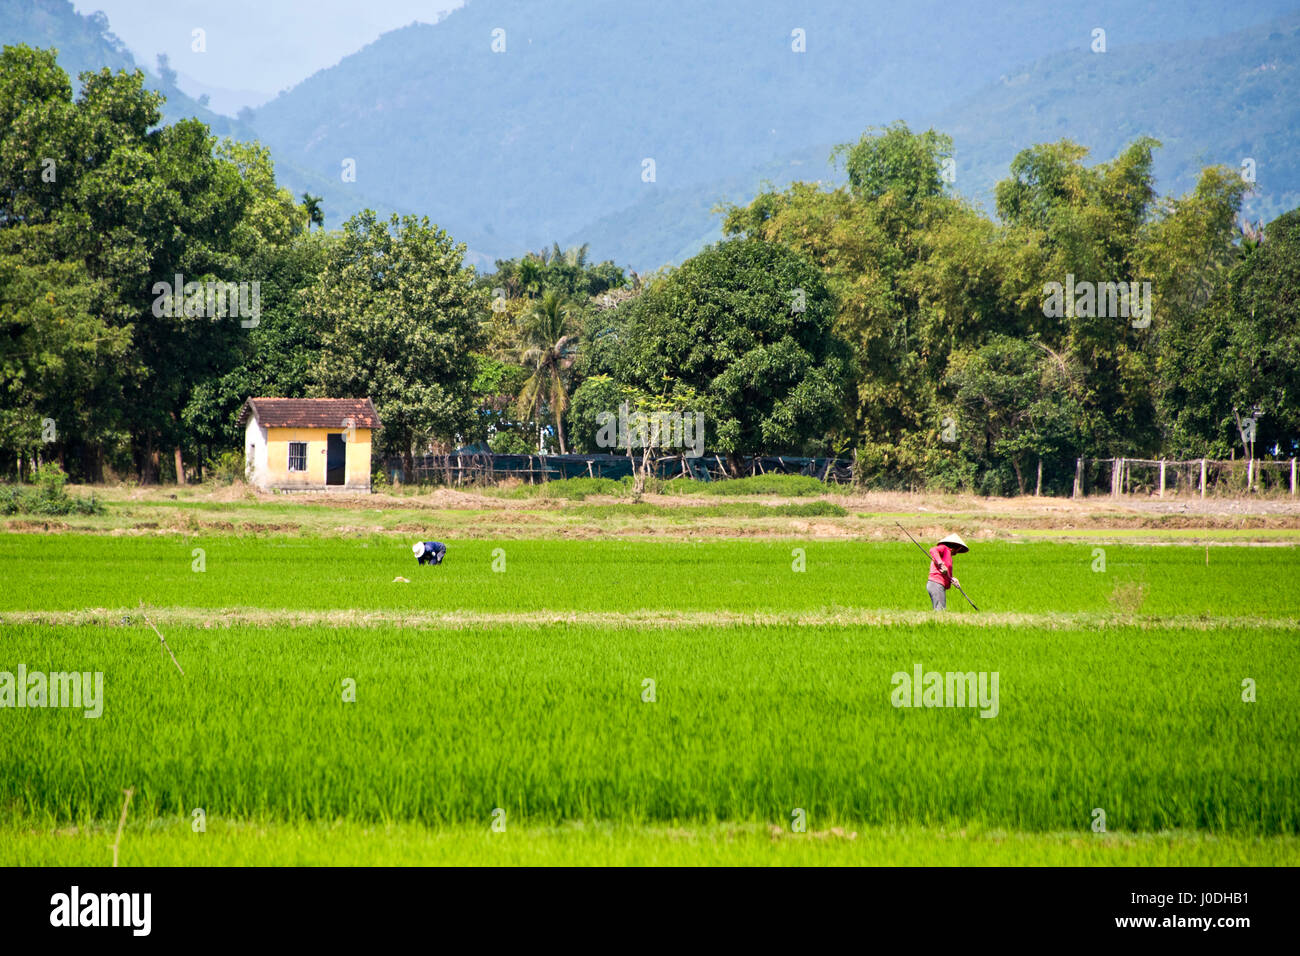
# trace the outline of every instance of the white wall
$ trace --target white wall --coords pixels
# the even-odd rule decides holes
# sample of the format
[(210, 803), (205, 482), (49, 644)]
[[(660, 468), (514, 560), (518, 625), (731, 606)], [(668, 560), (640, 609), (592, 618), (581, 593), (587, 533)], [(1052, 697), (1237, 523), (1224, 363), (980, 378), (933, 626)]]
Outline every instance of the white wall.
[(249, 475), (250, 483), (265, 490), (269, 482), (269, 475), (267, 467), (268, 441), (268, 432), (257, 420), (255, 414), (251, 413), (246, 427), (245, 446), (246, 462), (252, 465)]

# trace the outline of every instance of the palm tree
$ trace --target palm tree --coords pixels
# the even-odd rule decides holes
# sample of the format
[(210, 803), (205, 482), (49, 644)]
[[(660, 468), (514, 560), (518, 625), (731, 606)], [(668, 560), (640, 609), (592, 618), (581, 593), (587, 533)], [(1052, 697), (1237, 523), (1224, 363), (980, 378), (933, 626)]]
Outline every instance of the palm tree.
[(323, 215), (320, 205), (321, 197), (313, 196), (306, 192), (302, 193), (302, 200), (308, 217), (309, 223), (308, 227), (309, 231), (312, 225), (323, 227), (324, 222)]
[(575, 246), (563, 251), (557, 242), (553, 242), (550, 250), (543, 249), (537, 254), (543, 264), (563, 263), (571, 267), (582, 269), (586, 266), (589, 254), (589, 243), (585, 243), (580, 246)]
[(1247, 258), (1265, 243), (1265, 234), (1262, 220), (1253, 226), (1246, 218), (1242, 216), (1239, 227), (1240, 243), (1238, 254), (1240, 258)]
[(528, 253), (519, 260), (517, 271), (519, 287), (523, 294), (531, 298), (541, 292), (544, 284), (544, 271), (546, 250), (539, 253)]
[(584, 243), (580, 246), (574, 246), (564, 252), (563, 256), (566, 263), (581, 270), (585, 268), (588, 262), (589, 250), (589, 243)]
[(522, 418), (536, 418), (545, 403), (554, 413), (561, 454), (568, 454), (562, 417), (570, 404), (562, 372), (572, 364), (577, 338), (571, 331), (570, 305), (564, 297), (555, 291), (548, 291), (521, 317), (520, 346), (516, 351), (517, 361), (532, 373), (521, 389), (515, 403), (515, 414)]

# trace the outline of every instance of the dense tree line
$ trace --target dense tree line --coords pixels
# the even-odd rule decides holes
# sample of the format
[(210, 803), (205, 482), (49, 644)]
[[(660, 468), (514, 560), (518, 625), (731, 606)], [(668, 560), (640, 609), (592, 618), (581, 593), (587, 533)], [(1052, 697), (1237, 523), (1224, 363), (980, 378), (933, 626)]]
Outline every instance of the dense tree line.
[(144, 88), (141, 72), (82, 73), (77, 97), (51, 51), (7, 46), (0, 56), (0, 444), (8, 472), (23, 475), (37, 459), (56, 460), (77, 478), (99, 480), (107, 468), (148, 481), (200, 474), (204, 462), (243, 445), (234, 418), (247, 396), (370, 395), (384, 415), (384, 451), (409, 454), (424, 443), (468, 427), (473, 421), (475, 360), (486, 301), (463, 262), (464, 248), (426, 220), (358, 214), (337, 234), (308, 233), (320, 213), (312, 196), (299, 205), (276, 181), (269, 153), (257, 144), (218, 141), (196, 120), (159, 127), (161, 96)]
[(727, 233), (783, 244), (821, 266), (839, 301), (835, 331), (852, 349), (856, 366), (845, 412), (862, 473), (880, 482), (1023, 493), (1042, 461), (1046, 487), (1068, 491), (1077, 456), (1228, 455), (1234, 447), (1244, 452), (1238, 420), (1257, 419), (1257, 448), (1284, 456), (1295, 454), (1300, 427), (1296, 409), (1299, 336), (1294, 305), (1300, 285), (1300, 211), (1283, 215), (1260, 234), (1238, 226), (1238, 210), (1247, 186), (1232, 169), (1207, 167), (1192, 194), (1176, 199), (1157, 198), (1151, 168), (1156, 142), (1140, 138), (1110, 162), (1086, 165), (1086, 149), (1067, 140), (1022, 150), (996, 191), (996, 221), (948, 193), (944, 175), (951, 158), (951, 141), (932, 131), (917, 135), (898, 123), (840, 149), (849, 183), (840, 189), (800, 184), (727, 210)]
[(1238, 224), (1245, 184), (1233, 171), (1211, 166), (1188, 196), (1159, 198), (1151, 171), (1156, 142), (1140, 138), (1112, 160), (1089, 165), (1085, 148), (1066, 140), (1021, 151), (995, 193), (995, 219), (952, 193), (952, 141), (896, 123), (835, 151), (848, 183), (839, 187), (800, 182), (724, 210), (726, 239), (677, 267), (644, 277), (558, 245), (504, 261), (485, 276), (464, 265), (465, 248), (426, 219), (357, 213), (339, 231), (309, 230), (321, 221), (319, 198), (296, 200), (276, 182), (270, 154), (259, 145), (217, 140), (196, 120), (160, 127), (160, 95), (144, 89), (141, 73), (83, 73), (77, 95), (51, 52), (6, 46), (0, 67), (0, 463), (10, 476), (50, 459), (85, 481), (114, 473), (151, 481), (200, 476), (207, 464), (242, 448), (234, 417), (249, 396), (372, 396), (384, 422), (380, 454), (407, 456), (478, 442), (498, 451), (632, 451), (607, 425), (621, 409), (703, 416), (707, 449), (732, 463), (756, 452), (853, 456), (866, 483), (1008, 492), (1069, 487), (1076, 456), (1225, 456), (1233, 451), (1293, 456), (1300, 436), (1299, 210), (1258, 229)]

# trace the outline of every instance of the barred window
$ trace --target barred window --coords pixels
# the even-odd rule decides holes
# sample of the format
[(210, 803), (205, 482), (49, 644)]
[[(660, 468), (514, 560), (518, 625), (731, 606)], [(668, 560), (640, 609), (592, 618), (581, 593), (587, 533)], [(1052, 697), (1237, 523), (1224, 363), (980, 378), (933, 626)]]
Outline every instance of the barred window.
[(306, 461), (307, 457), (307, 442), (289, 442), (289, 449), (288, 470), (291, 472), (305, 472), (307, 469)]

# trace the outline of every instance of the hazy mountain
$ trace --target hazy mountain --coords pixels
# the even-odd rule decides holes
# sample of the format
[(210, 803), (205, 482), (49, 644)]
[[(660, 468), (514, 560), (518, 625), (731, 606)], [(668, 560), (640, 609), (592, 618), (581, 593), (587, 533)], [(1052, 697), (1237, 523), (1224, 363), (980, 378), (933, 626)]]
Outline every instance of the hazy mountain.
[[(173, 83), (166, 82), (156, 74), (156, 64), (139, 64), (122, 41), (113, 34), (107, 18), (101, 13), (86, 15), (77, 13), (70, 0), (0, 0), (0, 45), (24, 43), (34, 47), (57, 49), (60, 66), (71, 76), (75, 93), (78, 73), (109, 67), (114, 70), (142, 70), (146, 77), (145, 86), (164, 93), (163, 122), (170, 123), (186, 117), (196, 117), (207, 124), (215, 135), (245, 140), (259, 139), (257, 131), (244, 121), (221, 115), (203, 106)], [(313, 170), (297, 168), (290, 157), (274, 156), (278, 179), (297, 194), (307, 189), (318, 195), (329, 195), (337, 177), (329, 178)], [(355, 203), (356, 207), (388, 208), (383, 200), (356, 191), (335, 196), (337, 201), (327, 205), (333, 215), (332, 224), (336, 225), (356, 209), (343, 210), (343, 202)], [(490, 261), (485, 256), (478, 256), (479, 263)]]
[(174, 86), (162, 80), (157, 74), (155, 65), (138, 63), (124, 43), (112, 33), (107, 17), (99, 12), (87, 16), (77, 13), (70, 0), (0, 0), (0, 45), (21, 43), (40, 48), (57, 48), (59, 63), (72, 79), (75, 92), (79, 73), (107, 67), (115, 71), (141, 69), (146, 75), (146, 87), (165, 93), (167, 100), (164, 109), (165, 122), (193, 116), (205, 121), (219, 134), (238, 132), (248, 136), (253, 132), (205, 108)]
[(1103, 56), (1081, 53), (1043, 59), (936, 117), (934, 124), (954, 136), (972, 173), (972, 194), (985, 197), (1017, 151), (1034, 143), (1069, 137), (1092, 149), (1094, 159), (1108, 159), (1138, 136), (1152, 135), (1164, 144), (1156, 155), (1155, 169), (1162, 192), (1182, 192), (1192, 188), (1203, 166), (1220, 163), (1239, 169), (1246, 157), (1256, 161), (1257, 188), (1247, 207), (1269, 219), (1300, 204), (1300, 14), (1293, 14), (1266, 24), (1212, 39), (1114, 49)]
[[(1300, 0), (1259, 0), (1243, 7), (1202, 0), (1176, 2), (993, 0), (962, 4), (933, 0), (891, 5), (843, 0), (661, 0), (645, 6), (602, 1), (473, 0), (435, 25), (417, 24), (393, 31), (238, 120), (216, 114), (151, 74), (149, 84), (168, 93), (167, 119), (197, 115), (220, 134), (260, 139), (272, 148), (279, 178), (294, 191), (320, 194), (330, 227), (362, 207), (425, 214), (469, 245), (477, 263), (551, 243), (591, 242), (593, 254), (644, 270), (686, 257), (718, 234), (717, 201), (747, 201), (763, 182), (835, 178), (826, 161), (832, 146), (901, 117), (920, 129), (932, 125), (955, 136), (959, 192), (981, 201), (1020, 147), (1069, 136), (1105, 159), (1138, 134), (1163, 139), (1157, 166), (1162, 191), (1185, 190), (1204, 163), (1257, 160), (1260, 190), (1252, 206), (1262, 214), (1296, 205), (1300, 179), (1295, 143), (1300, 117), (1296, 70)], [(0, 40), (58, 46), (65, 69), (135, 65), (103, 20), (76, 14), (68, 0), (0, 0)], [(1096, 28), (1106, 30), (1106, 53), (1090, 50)], [(340, 178), (345, 160), (356, 161), (356, 182)]]
[[(952, 136), (958, 165), (955, 190), (990, 209), (993, 189), (1018, 151), (1034, 144), (1070, 138), (1090, 148), (1093, 162), (1111, 158), (1136, 137), (1149, 134), (1163, 142), (1154, 165), (1162, 194), (1190, 191), (1204, 165), (1222, 163), (1239, 169), (1246, 158), (1255, 160), (1256, 190), (1246, 199), (1245, 213), (1267, 221), (1300, 204), (1300, 13), (1264, 24), (1217, 38), (1111, 48), (1103, 55), (1086, 50), (1058, 53), (1008, 73), (945, 110), (922, 119), (920, 126), (932, 126)], [(839, 181), (843, 178), (827, 162), (834, 142), (827, 142), (716, 182), (657, 193), (625, 208), (609, 212), (564, 237), (565, 244), (589, 240), (595, 250), (618, 248), (633, 262), (679, 261), (704, 243), (720, 238), (720, 218), (709, 211), (719, 199), (744, 202), (765, 180), (780, 186), (794, 179)]]
[(97, 70), (106, 66), (114, 70), (135, 68), (134, 59), (124, 43), (112, 33), (107, 17), (101, 13), (84, 16), (77, 13), (69, 0), (0, 0), (0, 45), (23, 43), (34, 46), (47, 47), (53, 45), (59, 48), (61, 65), (75, 77), (76, 73), (87, 70)]
[[(692, 250), (711, 227), (705, 214), (720, 185), (751, 190), (764, 167), (806, 154), (816, 164), (798, 168), (798, 175), (825, 176), (828, 146), (900, 117), (916, 124), (942, 117), (976, 93), (1033, 96), (998, 84), (1002, 76), (1021, 76), (1032, 62), (1030, 76), (1061, 84), (1063, 75), (1078, 74), (1061, 95), (1089, 98), (1089, 83), (1137, 102), (1161, 85), (1174, 64), (1149, 62), (1145, 76), (1120, 73), (1134, 51), (1157, 43), (1170, 49), (1239, 29), (1242, 22), (1295, 8), (1294, 0), (1228, 8), (1209, 2), (1145, 4), (1106, 0), (1063, 10), (1061, 3), (998, 0), (956, 5), (933, 0), (891, 5), (821, 0), (795, 5), (777, 0), (666, 0), (641, 6), (586, 0), (543, 5), (530, 0), (474, 0), (435, 26), (415, 25), (392, 32), (256, 110), (252, 122), (278, 156), (337, 181), (343, 160), (356, 160), (357, 182), (345, 185), (403, 209), (419, 210), (483, 252), (508, 255), (556, 239), (593, 239), (593, 251), (648, 269)], [(1210, 79), (1193, 99), (1144, 103), (1143, 111), (1189, 114), (1208, 134), (1200, 143), (1170, 143), (1172, 151), (1203, 153), (1228, 117), (1204, 116)], [(994, 126), (962, 146), (975, 156), (1001, 148), (1009, 161), (1004, 131)], [(1047, 124), (1046, 134), (1088, 138), (1063, 112)], [(332, 224), (353, 205), (336, 185), (325, 202)], [(1107, 31), (1108, 53), (1094, 55), (1089, 48), (1096, 26)], [(793, 52), (795, 29), (804, 30), (806, 53)], [(655, 182), (642, 181), (647, 159), (654, 161)], [(1030, 134), (1034, 125), (1020, 121), (1012, 132)], [(1038, 109), (1054, 108), (1049, 95)]]
[(207, 105), (213, 112), (232, 117), (236, 116), (241, 109), (260, 105), (273, 98), (273, 94), (257, 90), (233, 88), (208, 84), (182, 71), (178, 71), (178, 86), (197, 101), (205, 95), (208, 99)]

